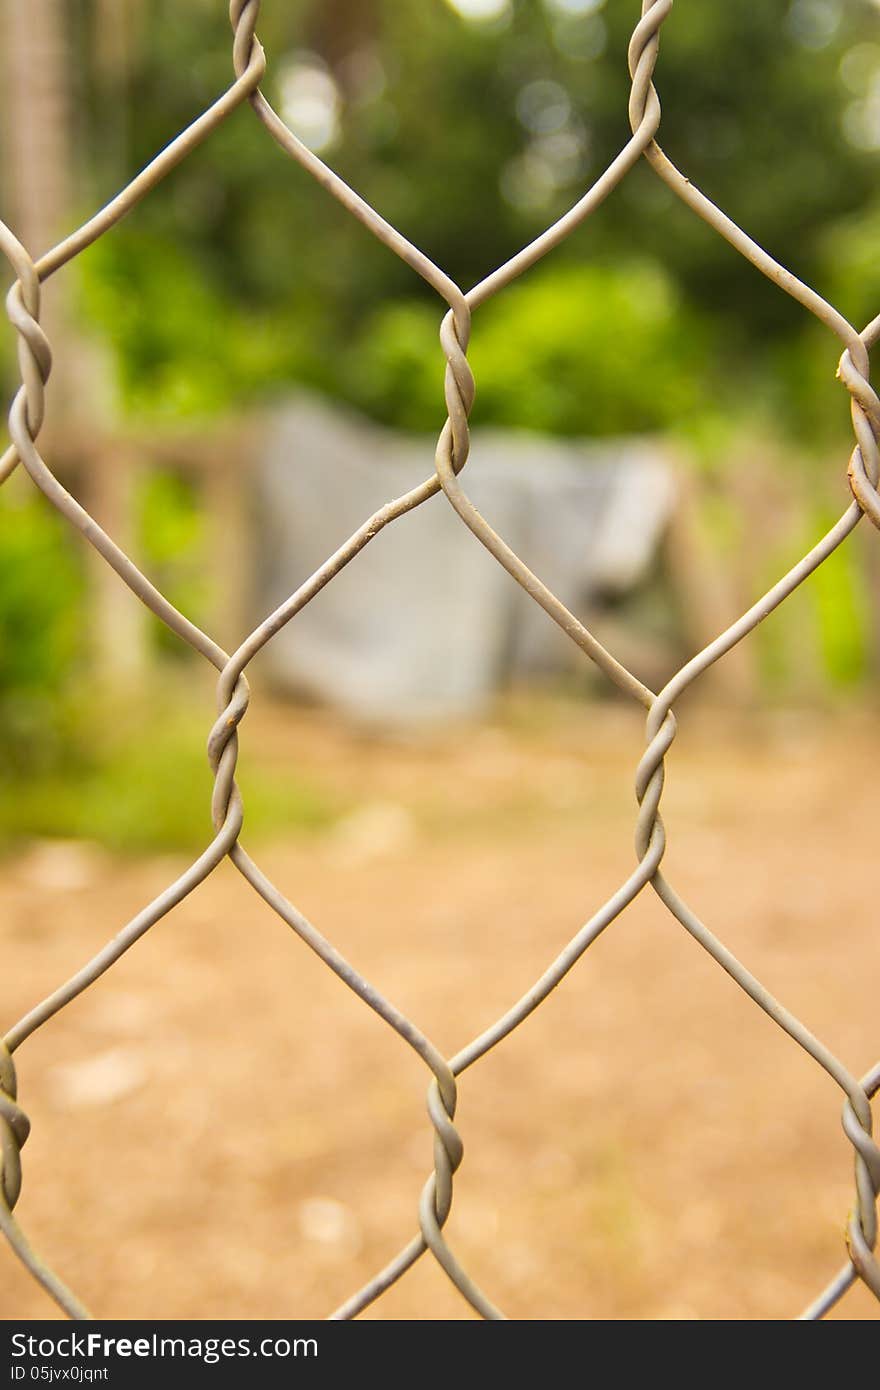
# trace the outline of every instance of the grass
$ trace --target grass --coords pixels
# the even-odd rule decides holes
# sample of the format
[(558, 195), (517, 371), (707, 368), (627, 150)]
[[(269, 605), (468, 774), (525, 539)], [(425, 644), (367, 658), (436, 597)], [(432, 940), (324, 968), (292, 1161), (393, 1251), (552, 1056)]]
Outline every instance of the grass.
[[(121, 853), (196, 851), (211, 839), (210, 800), (213, 780), (205, 752), (205, 720), (173, 713), (157, 718), (155, 711), (141, 721), (129, 713), (116, 719), (109, 710), (96, 717), (93, 708), (90, 726), (101, 730), (99, 739), (85, 730), (72, 742), (62, 765), (0, 773), (0, 836), (7, 851), (28, 838), (90, 839)], [(245, 805), (245, 838), (250, 841), (292, 831), (310, 833), (334, 822), (339, 809), (284, 765), (248, 755), (245, 739), (238, 778)]]

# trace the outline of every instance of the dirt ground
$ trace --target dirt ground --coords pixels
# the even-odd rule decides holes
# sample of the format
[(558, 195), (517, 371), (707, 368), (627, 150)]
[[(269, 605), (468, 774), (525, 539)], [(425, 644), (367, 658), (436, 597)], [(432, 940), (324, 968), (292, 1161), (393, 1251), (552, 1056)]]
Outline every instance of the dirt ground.
[[(432, 1159), (424, 1067), (224, 866), (85, 995), (24, 1044), (16, 1055), (21, 1100), (33, 1124), (18, 1215), (36, 1245), (98, 1315), (111, 1318), (323, 1318), (415, 1233), (418, 1196)], [(509, 1317), (539, 1319), (761, 1319), (794, 1317), (843, 1262), (843, 1225), (853, 1197), (852, 1154), (840, 1126), (841, 1096), (834, 1084), (740, 992), (647, 891), (598, 941), (548, 1002), (462, 1081), (458, 1121), (465, 1148), (448, 1235), (455, 1252)], [(267, 752), (350, 807), (332, 829), (261, 846), (258, 859), (303, 911), (449, 1055), (484, 1028), (526, 988), (633, 867), (633, 773), (642, 748), (641, 718), (622, 709), (512, 709), (493, 723), (396, 743), (358, 736), (313, 713), (253, 711), (243, 732), (242, 781), (246, 798), (248, 749)], [(880, 1055), (880, 949), (874, 881), (880, 729), (865, 716), (779, 715), (758, 724), (693, 713), (671, 752), (664, 810), (669, 836), (667, 875), (708, 924), (858, 1075)], [(92, 846), (38, 844), (0, 869), (4, 1025), (74, 970), (185, 865), (184, 859), (115, 860)], [(365, 1315), (388, 1319), (463, 1319), (472, 1313), (428, 1257)], [(3, 1248), (0, 1272), (4, 1318), (51, 1317), (54, 1309)], [(877, 1302), (856, 1288), (835, 1316), (877, 1318)]]

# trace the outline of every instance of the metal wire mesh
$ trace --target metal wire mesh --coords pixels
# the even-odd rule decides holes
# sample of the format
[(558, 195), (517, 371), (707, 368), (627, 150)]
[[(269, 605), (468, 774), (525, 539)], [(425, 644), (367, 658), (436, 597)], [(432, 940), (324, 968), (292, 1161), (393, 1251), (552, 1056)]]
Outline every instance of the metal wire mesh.
[[(330, 1317), (355, 1318), (429, 1251), (475, 1311), (487, 1320), (504, 1316), (464, 1270), (444, 1234), (463, 1148), (455, 1124), (458, 1077), (511, 1034), (543, 1002), (604, 930), (649, 886), (669, 912), (756, 1004), (837, 1083), (844, 1095), (843, 1126), (855, 1154), (855, 1201), (846, 1226), (847, 1262), (801, 1317), (822, 1318), (858, 1279), (880, 1300), (880, 1261), (877, 1256), (880, 1149), (872, 1137), (871, 1099), (880, 1087), (880, 1062), (859, 1080), (706, 928), (661, 872), (667, 837), (660, 811), (666, 759), (676, 734), (675, 703), (681, 694), (770, 614), (848, 538), (865, 514), (880, 528), (880, 400), (869, 382), (869, 349), (880, 333), (880, 316), (859, 333), (836, 309), (772, 258), (680, 172), (655, 142), (662, 112), (653, 81), (661, 28), (672, 10), (672, 0), (645, 0), (629, 46), (631, 138), (577, 204), (519, 253), (466, 292), (298, 140), (259, 91), (267, 59), (254, 31), (261, 0), (230, 0), (235, 82), (97, 214), (37, 261), (2, 222), (0, 244), (17, 277), (7, 297), (7, 312), (17, 335), (21, 384), (8, 415), (11, 444), (0, 462), (0, 482), (21, 464), (52, 505), (77, 529), (146, 607), (218, 671), (218, 714), (207, 743), (215, 779), (212, 800), (214, 838), (190, 867), (130, 921), (98, 954), (12, 1027), (0, 1043), (0, 1226), (21, 1260), (64, 1312), (79, 1320), (91, 1314), (36, 1253), (12, 1213), (21, 1188), (21, 1153), (30, 1125), (18, 1103), (13, 1053), (26, 1039), (92, 984), (228, 857), (254, 890), (313, 952), (419, 1056), (429, 1071), (428, 1108), (434, 1136), (434, 1166), (418, 1202), (418, 1234), (378, 1273)], [(245, 814), (235, 778), (239, 727), (249, 704), (246, 668), (253, 657), (388, 525), (442, 493), (477, 540), (617, 688), (646, 709), (646, 748), (636, 773), (636, 866), (630, 876), (578, 932), (536, 983), (486, 1031), (447, 1059), (423, 1032), (355, 969), (262, 872), (239, 841)], [(53, 354), (40, 322), (41, 285), (113, 226), (240, 106), (247, 103), (272, 139), (375, 237), (425, 281), (448, 307), (441, 325), (447, 419), (437, 442), (433, 473), (419, 486), (381, 507), (230, 655), (173, 606), (55, 477), (37, 448)], [(462, 485), (475, 385), (467, 357), (472, 312), (546, 255), (597, 209), (642, 158), (678, 198), (762, 274), (817, 318), (843, 345), (837, 374), (850, 395), (854, 443), (847, 471), (854, 499), (834, 526), (767, 593), (655, 693), (624, 667), (533, 573), (477, 511)]]

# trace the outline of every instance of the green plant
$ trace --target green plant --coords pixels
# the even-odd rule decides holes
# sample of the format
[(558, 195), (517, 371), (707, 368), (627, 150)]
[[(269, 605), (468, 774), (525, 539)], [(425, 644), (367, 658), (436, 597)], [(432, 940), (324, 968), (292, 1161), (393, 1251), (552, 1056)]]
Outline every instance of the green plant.
[[(213, 779), (205, 753), (205, 729), (192, 710), (175, 711), (158, 702), (131, 701), (114, 709), (100, 694), (82, 692), (66, 709), (68, 750), (78, 754), (52, 766), (23, 771), (6, 766), (0, 774), (0, 830), (5, 848), (30, 837), (90, 839), (119, 852), (199, 851), (211, 840), (210, 799)], [(333, 821), (337, 808), (279, 762), (244, 757), (239, 776), (246, 809), (247, 838), (251, 840), (293, 831), (306, 834)]]

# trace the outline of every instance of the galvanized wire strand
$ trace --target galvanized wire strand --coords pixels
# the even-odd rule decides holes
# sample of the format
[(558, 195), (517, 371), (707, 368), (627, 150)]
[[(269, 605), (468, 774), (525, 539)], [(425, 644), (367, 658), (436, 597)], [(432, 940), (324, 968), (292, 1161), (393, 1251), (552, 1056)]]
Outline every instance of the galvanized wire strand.
[[(447, 1114), (445, 1128), (438, 1133), (435, 1149), (437, 1161), (434, 1183), (438, 1220), (445, 1220), (451, 1201), (451, 1176), (460, 1161), (460, 1140), (449, 1149), (456, 1098), (455, 1082), (442, 1056), (409, 1020), (384, 999), (295, 909), (236, 844), (244, 813), (233, 776), (237, 757), (237, 727), (247, 708), (247, 687), (242, 673), (218, 646), (173, 607), (53, 476), (34, 446), (45, 415), (45, 386), (51, 370), (51, 350), (38, 322), (40, 278), (37, 267), (10, 231), (0, 224), (0, 246), (19, 275), (7, 301), (8, 314), (19, 336), (22, 383), (10, 413), (11, 455), (21, 461), (46, 496), (110, 564), (133, 592), (172, 630), (221, 670), (218, 694), (220, 713), (209, 738), (207, 754), (216, 778), (212, 809), (217, 834), (211, 845), (189, 870), (129, 923), (105, 948), (10, 1031), (6, 1045), (12, 1048), (85, 989), (229, 855), (243, 876), (339, 977), (404, 1038), (430, 1068)], [(343, 550), (334, 573), (388, 522), (431, 494), (425, 489), (418, 489), (368, 522)], [(499, 1314), (466, 1276), (461, 1282), (462, 1291), (486, 1317)], [(271, 620), (252, 639), (244, 659), (275, 631)], [(245, 82), (264, 65), (250, 58), (238, 78), (245, 94)], [(92, 227), (104, 221), (96, 236), (127, 210), (118, 198), (116, 216), (93, 219)], [(195, 144), (184, 137), (178, 139), (178, 160)], [(252, 33), (248, 37), (248, 53), (263, 54)], [(153, 170), (154, 181), (172, 166), (176, 159)], [(18, 1253), (27, 1261), (23, 1246), (17, 1244)], [(277, 621), (280, 627), (296, 608)], [(450, 1269), (458, 1266), (447, 1252)], [(76, 245), (76, 235), (64, 245)]]
[[(645, 158), (664, 183), (693, 211), (759, 271), (834, 332), (844, 347), (837, 374), (849, 391), (855, 444), (847, 473), (856, 502), (815, 548), (742, 618), (682, 669), (658, 698), (648, 717), (647, 735), (656, 734), (668, 714), (672, 700), (759, 623), (816, 569), (852, 530), (864, 511), (880, 527), (880, 501), (877, 494), (880, 459), (876, 435), (880, 420), (880, 401), (870, 384), (868, 346), (878, 328), (877, 319), (860, 335), (837, 309), (778, 262), (698, 189), (653, 142), (645, 151)], [(870, 1096), (833, 1054), (766, 990), (758, 980), (714, 937), (658, 871), (651, 883), (661, 900), (686, 929), (766, 1013), (812, 1056), (845, 1091), (843, 1127), (855, 1153), (856, 1204), (846, 1230), (852, 1268), (880, 1300), (880, 1265), (874, 1253), (878, 1235), (877, 1202), (880, 1191), (880, 1148), (873, 1139)], [(643, 795), (652, 778), (660, 777), (656, 800), (662, 790), (662, 758), (654, 759), (649, 747), (636, 782)], [(836, 1298), (847, 1286), (835, 1283)], [(634, 54), (630, 49), (630, 70), (635, 71)], [(644, 0), (644, 10), (650, 10), (651, 0)]]
[[(10, 317), (22, 343), (22, 385), (10, 413), (10, 431), (17, 456), (45, 495), (84, 535), (127, 584), (162, 621), (221, 670), (218, 692), (220, 713), (208, 741), (208, 757), (216, 776), (212, 808), (217, 835), (203, 855), (176, 881), (139, 914), (81, 970), (22, 1019), (7, 1035), (6, 1044), (10, 1051), (93, 982), (229, 855), (243, 876), (334, 972), (400, 1034), (430, 1067), (447, 1113), (447, 1129), (438, 1138), (437, 1204), (443, 1221), (451, 1201), (451, 1175), (460, 1160), (460, 1140), (457, 1162), (453, 1163), (447, 1150), (456, 1100), (455, 1082), (441, 1054), (406, 1017), (389, 1003), (297, 912), (236, 843), (244, 813), (233, 775), (237, 756), (237, 727), (247, 708), (248, 694), (243, 675), (215, 643), (174, 609), (53, 476), (38, 453), (34, 441), (44, 418), (44, 388), (51, 369), (51, 351), (39, 325), (39, 278), (25, 250), (4, 225), (0, 224), (0, 244), (20, 276), (9, 298)], [(469, 1280), (465, 1295), (490, 1317), (491, 1304)], [(23, 1244), (12, 1242), (25, 1263), (33, 1265)], [(349, 546), (349, 559), (358, 549)]]
[[(671, 8), (672, 0), (658, 0), (653, 12), (638, 28), (648, 61), (640, 66), (638, 88), (643, 108), (642, 122), (630, 141), (579, 202), (566, 215), (464, 296), (458, 286), (295, 136), (257, 88), (250, 97), (251, 106), (278, 144), (382, 243), (408, 265), (447, 302), (450, 311), (441, 325), (441, 341), (447, 357), (445, 396), (449, 414), (437, 449), (450, 453), (450, 469), (457, 474), (466, 462), (469, 445), (468, 417), (474, 398), (474, 382), (466, 356), (471, 307), (484, 302), (554, 248), (594, 211), (635, 164), (656, 131), (660, 116), (659, 103), (650, 81), (659, 27)], [(598, 642), (498, 538), (498, 558), (515, 571), (521, 585), (568, 631), (621, 689), (649, 703), (651, 693)], [(230, 18), (235, 34), (238, 68), (244, 61), (248, 42), (255, 42), (255, 27), (259, 6), (256, 0), (231, 0)]]
[[(593, 211), (635, 163), (656, 130), (660, 115), (659, 104), (650, 81), (659, 25), (671, 7), (671, 0), (663, 0), (639, 27), (639, 37), (648, 59), (640, 67), (637, 83), (643, 107), (643, 124), (611, 166), (566, 216), (498, 270), (466, 299), (456, 285), (427, 258), (298, 140), (257, 89), (250, 98), (254, 110), (277, 143), (383, 243), (421, 276), (450, 305), (441, 327), (441, 342), (447, 358), (445, 393), (448, 417), (438, 443), (437, 474), (447, 495), (455, 495), (455, 478), (467, 460), (469, 445), (468, 416), (474, 400), (474, 380), (465, 354), (470, 331), (470, 298), (482, 302), (549, 251)], [(648, 704), (652, 693), (622, 666), (495, 534), (491, 532), (493, 553), (531, 595), (621, 689)], [(441, 1230), (451, 1205), (451, 1178), (461, 1159), (448, 1170), (444, 1192), (450, 1200), (440, 1202), (429, 1180), (420, 1205), (422, 1240), (413, 1258), (429, 1246), (453, 1282), (477, 1310), (494, 1317), (492, 1306), (475, 1299), (466, 1277), (443, 1240)], [(335, 572), (335, 557), (246, 641), (238, 659), (246, 659), (301, 608)], [(230, 19), (235, 36), (235, 66), (239, 72), (253, 41), (259, 5), (252, 0), (231, 0)], [(429, 483), (389, 507), (394, 516), (420, 502), (437, 489)], [(373, 526), (369, 521), (349, 543), (351, 548), (372, 538)], [(435, 1201), (436, 1225), (425, 1220), (426, 1193)], [(459, 492), (459, 506), (466, 517), (472, 504)], [(486, 537), (490, 529), (482, 522)]]
[[(628, 57), (633, 84), (629, 110), (634, 136), (644, 129), (647, 111), (652, 111), (650, 142), (643, 148), (647, 160), (680, 197), (754, 265), (835, 332), (846, 346), (838, 373), (851, 390), (856, 446), (849, 469), (857, 504), (861, 486), (876, 503), (878, 456), (872, 425), (880, 413), (869, 379), (865, 339), (828, 303), (779, 264), (685, 178), (662, 153), (652, 138), (659, 125), (659, 105), (652, 79), (658, 51), (658, 30), (670, 7), (654, 0), (644, 0), (643, 16), (631, 40)], [(866, 1093), (835, 1056), (743, 966), (686, 905), (659, 871), (663, 848), (649, 880), (666, 907), (755, 1003), (835, 1079), (847, 1095), (843, 1124), (856, 1152), (857, 1211), (847, 1230), (854, 1267), (879, 1298), (880, 1278), (872, 1251), (877, 1239), (876, 1199), (880, 1186), (880, 1151), (871, 1138), (871, 1109)], [(861, 508), (852, 506), (826, 536), (736, 623), (687, 664), (656, 699), (632, 677), (635, 695), (651, 704), (647, 725), (648, 747), (637, 772), (636, 789), (640, 809), (635, 848), (642, 864), (664, 829), (658, 812), (665, 776), (665, 759), (675, 735), (672, 700), (765, 618), (830, 555), (860, 520)], [(449, 423), (439, 442), (435, 460), (443, 490), (463, 522), (521, 586), (584, 648), (575, 621), (480, 515), (457, 480), (455, 427)], [(344, 1307), (347, 1315), (360, 1310), (384, 1287), (398, 1264), (394, 1263)], [(466, 419), (472, 398), (464, 402), (447, 372), (447, 404), (452, 422), (456, 411)], [(414, 1243), (397, 1258), (406, 1268), (420, 1253)], [(448, 340), (455, 325), (445, 322), (447, 358), (451, 358)], [(496, 1042), (494, 1029), (487, 1032), (487, 1048)], [(521, 1021), (514, 1009), (510, 1028)], [(621, 912), (632, 898), (628, 896), (617, 910)]]
[[(830, 1311), (856, 1281), (859, 1272), (852, 1258), (829, 1283), (819, 1296), (799, 1316), (798, 1320), (820, 1320)], [(880, 1091), (880, 1061), (876, 1066), (861, 1079), (860, 1085), (869, 1101)]]
[[(861, 514), (854, 505), (830, 532), (739, 620), (683, 668), (653, 701), (648, 721), (649, 746), (638, 769), (636, 783), (640, 812), (636, 844), (640, 864), (628, 880), (567, 946), (538, 981), (512, 1009), (452, 1059), (449, 1066), (457, 1076), (495, 1046), (543, 1002), (606, 927), (619, 916), (649, 882), (665, 904), (695, 938), (767, 1014), (827, 1070), (857, 1108), (860, 1123), (871, 1123), (863, 1089), (831, 1053), (721, 944), (680, 899), (658, 871), (666, 846), (666, 834), (658, 811), (665, 773), (664, 760), (675, 735), (675, 720), (671, 708), (673, 700), (701, 673), (728, 651), (783, 601), (853, 529)], [(334, 1317), (351, 1317), (361, 1311), (424, 1252), (424, 1245), (416, 1241), (407, 1246), (390, 1266), (338, 1310)]]
[[(665, 841), (662, 823), (655, 826), (653, 843), (649, 852), (628, 879), (567, 945), (539, 979), (506, 1013), (451, 1059), (449, 1065), (454, 1075), (459, 1076), (512, 1032), (544, 1001), (580, 959), (588, 948), (634, 899), (650, 880), (662, 857)], [(331, 1319), (340, 1320), (355, 1317), (374, 1301), (425, 1253), (427, 1246), (423, 1226), (422, 1235), (409, 1242), (392, 1261), (331, 1315)]]
[(79, 1320), (89, 1316), (82, 1304), (35, 1252), (13, 1216), (13, 1211), (21, 1191), (22, 1176), (20, 1153), (30, 1133), (30, 1121), (17, 1102), (17, 1082), (15, 1066), (9, 1048), (0, 1039), (0, 1229), (25, 1266), (36, 1280), (70, 1317)]
[[(503, 1318), (452, 1252), (445, 1233), (464, 1145), (456, 1128), (457, 1077), (493, 1049), (542, 1004), (603, 932), (650, 883), (665, 907), (762, 1010), (812, 1057), (844, 1091), (843, 1125), (855, 1156), (856, 1201), (847, 1227), (848, 1263), (801, 1317), (821, 1318), (858, 1278), (880, 1299), (880, 1276), (876, 1255), (880, 1152), (871, 1135), (871, 1099), (880, 1086), (880, 1064), (860, 1081), (736, 959), (680, 898), (660, 870), (667, 842), (660, 811), (667, 758), (677, 730), (673, 704), (687, 688), (777, 608), (850, 534), (865, 513), (880, 527), (878, 491), (880, 403), (870, 384), (868, 350), (880, 331), (880, 315), (859, 335), (831, 304), (785, 269), (686, 179), (656, 145), (661, 106), (653, 83), (661, 26), (670, 14), (673, 0), (645, 0), (629, 46), (631, 138), (578, 202), (553, 225), (466, 292), (290, 132), (258, 88), (267, 63), (255, 31), (261, 0), (230, 0), (235, 82), (107, 205), (37, 261), (1, 223), (0, 246), (17, 276), (6, 303), (17, 337), (21, 383), (9, 415), (11, 444), (0, 462), (0, 483), (19, 461), (47, 499), (105, 560), (146, 607), (217, 670), (217, 712), (206, 750), (214, 778), (211, 807), (215, 835), (195, 862), (66, 982), (28, 1012), (0, 1042), (0, 1225), (23, 1262), (69, 1317), (88, 1317), (87, 1311), (32, 1250), (12, 1213), (21, 1185), (20, 1151), (30, 1126), (18, 1103), (12, 1053), (26, 1038), (79, 995), (228, 857), (251, 887), (320, 960), (412, 1049), (429, 1069), (428, 1112), (434, 1135), (434, 1166), (418, 1200), (419, 1234), (331, 1317), (355, 1317), (428, 1251), (480, 1317)], [(647, 711), (646, 749), (637, 770), (636, 868), (513, 1006), (448, 1061), (420, 1029), (348, 962), (267, 877), (239, 842), (245, 812), (235, 779), (241, 722), (250, 703), (245, 669), (262, 648), (385, 528), (442, 491), (463, 523), (513, 578), (608, 679)], [(433, 476), (375, 511), (319, 568), (228, 654), (173, 606), (55, 477), (37, 450), (52, 354), (39, 320), (40, 284), (110, 229), (245, 100), (278, 146), (439, 295), (447, 309), (440, 326), (447, 418), (437, 443)], [(855, 441), (847, 473), (854, 500), (835, 526), (738, 620), (685, 665), (656, 695), (610, 653), (481, 516), (462, 486), (461, 473), (468, 458), (475, 383), (467, 357), (472, 311), (538, 262), (595, 211), (643, 156), (686, 205), (772, 282), (812, 312), (844, 345), (837, 373), (849, 393)]]

